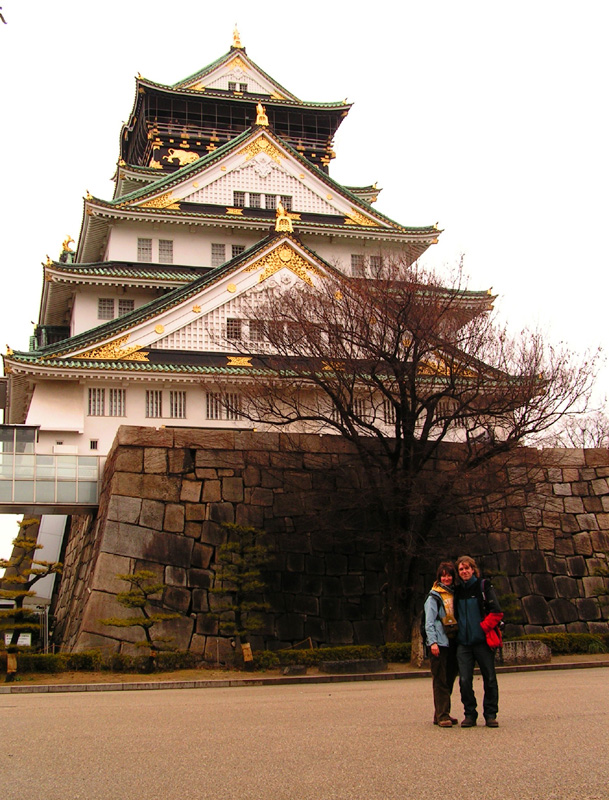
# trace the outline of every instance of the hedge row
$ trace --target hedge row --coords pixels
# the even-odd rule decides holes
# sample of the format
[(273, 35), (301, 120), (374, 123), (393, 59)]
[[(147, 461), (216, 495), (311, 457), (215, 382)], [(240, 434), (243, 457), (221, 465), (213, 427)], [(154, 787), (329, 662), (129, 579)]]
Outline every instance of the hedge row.
[(260, 670), (271, 669), (293, 665), (316, 666), (323, 661), (334, 661), (364, 659), (376, 659), (381, 658), (389, 662), (410, 662), (411, 643), (390, 643), (379, 647), (368, 645), (333, 647), (324, 647), (316, 649), (290, 649), (274, 651), (259, 651), (254, 653), (254, 668)]
[[(115, 654), (105, 657), (97, 650), (76, 653), (63, 653), (51, 654), (33, 653), (22, 651), (18, 653), (18, 673), (55, 673), (77, 671), (99, 671), (103, 670), (118, 672), (146, 672), (148, 668), (148, 657), (143, 655), (133, 656), (122, 654)], [(156, 671), (169, 671), (194, 668), (199, 665), (200, 658), (189, 651), (168, 651), (157, 654), (156, 661)], [(0, 652), (0, 671), (6, 672), (6, 652)]]

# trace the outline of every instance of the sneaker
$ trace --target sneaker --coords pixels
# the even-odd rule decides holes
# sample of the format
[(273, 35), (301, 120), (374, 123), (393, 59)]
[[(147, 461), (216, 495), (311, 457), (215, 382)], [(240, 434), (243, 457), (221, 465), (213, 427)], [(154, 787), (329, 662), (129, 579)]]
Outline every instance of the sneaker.
[(499, 724), (495, 717), (488, 717), (490, 718), (486, 718), (486, 727), (494, 728), (498, 728)]
[(448, 728), (452, 728), (453, 724), (450, 719), (446, 719), (448, 720), (442, 720), (437, 723), (439, 727)]
[(474, 727), (478, 724), (477, 723), (475, 719), (469, 717), (465, 717), (461, 723), (461, 728), (467, 728)]

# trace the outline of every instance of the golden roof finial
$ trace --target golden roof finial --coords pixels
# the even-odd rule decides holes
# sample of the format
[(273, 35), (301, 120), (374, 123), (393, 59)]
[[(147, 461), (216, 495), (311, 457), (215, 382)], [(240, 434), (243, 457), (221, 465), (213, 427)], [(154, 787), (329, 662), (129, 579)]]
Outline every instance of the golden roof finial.
[(259, 102), (256, 107), (257, 115), (256, 121), (256, 125), (263, 126), (268, 126), (269, 124), (268, 117), (266, 113), (265, 107)]
[(6, 345), (6, 355), (9, 356), (13, 355), (13, 351), (14, 352), (11, 347), (7, 344)]
[(53, 262), (52, 261), (50, 258), (50, 257), (47, 253), (46, 259), (45, 266), (51, 266)]
[(87, 200), (91, 200), (92, 198), (92, 196), (88, 189), (87, 191), (86, 189), (86, 198)]
[(69, 245), (71, 244), (69, 243), (74, 243), (74, 239), (70, 236), (68, 235), (62, 244), (62, 252), (68, 252), (73, 253), (74, 251), (70, 249)]
[(233, 32), (233, 47), (237, 49), (244, 49), (240, 39), (240, 35), (238, 31), (236, 23)]
[(293, 232), (293, 226), (292, 221), (281, 202), (282, 201), (278, 201), (276, 211), (276, 219), (275, 232)]

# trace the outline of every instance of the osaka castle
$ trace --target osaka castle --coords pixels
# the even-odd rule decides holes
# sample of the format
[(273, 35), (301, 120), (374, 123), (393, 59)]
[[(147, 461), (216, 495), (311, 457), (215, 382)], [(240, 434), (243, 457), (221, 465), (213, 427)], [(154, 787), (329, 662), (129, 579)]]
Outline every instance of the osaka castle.
[[(411, 264), (438, 240), (437, 226), (413, 227), (398, 223), (376, 209), (377, 185), (343, 186), (330, 177), (334, 135), (350, 110), (348, 102), (304, 102), (274, 80), (249, 57), (235, 29), (230, 50), (208, 66), (171, 86), (137, 76), (133, 108), (121, 132), (112, 199), (85, 196), (81, 228), (77, 242), (68, 237), (57, 260), (46, 259), (39, 316), (29, 351), (8, 350), (4, 358), (7, 389), (5, 423), (30, 431), (38, 453), (105, 456), (120, 425), (237, 428), (251, 425), (240, 414), (240, 387), (256, 364), (243, 350), (243, 342), (260, 343), (260, 322), (248, 316), (254, 294), (332, 270), (360, 278), (373, 276), (383, 257), (398, 253)], [(479, 299), (485, 311), (490, 298), (481, 291)]]

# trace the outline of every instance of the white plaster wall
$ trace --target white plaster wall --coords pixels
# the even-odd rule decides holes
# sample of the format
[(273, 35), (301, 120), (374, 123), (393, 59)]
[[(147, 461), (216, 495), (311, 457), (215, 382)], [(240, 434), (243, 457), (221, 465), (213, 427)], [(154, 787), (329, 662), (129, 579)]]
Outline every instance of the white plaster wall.
[[(38, 552), (37, 559), (53, 562), (59, 561), (67, 518), (65, 515), (44, 515), (41, 519), (37, 541), (44, 548)], [(48, 575), (34, 585), (35, 596), (32, 600), (37, 604), (50, 602), (56, 577), (55, 575)]]
[(83, 409), (82, 388), (76, 381), (39, 381), (35, 386), (27, 417), (26, 424), (40, 426), (42, 431), (70, 431), (79, 432), (83, 430), (84, 418)]
[(115, 313), (118, 314), (118, 299), (134, 299), (134, 310), (159, 296), (161, 290), (149, 289), (142, 289), (129, 287), (123, 288), (116, 286), (107, 285), (105, 286), (95, 286), (81, 287), (75, 296), (72, 312), (71, 323), (71, 335), (73, 336), (101, 325), (109, 320), (98, 320), (98, 298), (113, 298), (115, 302)]

